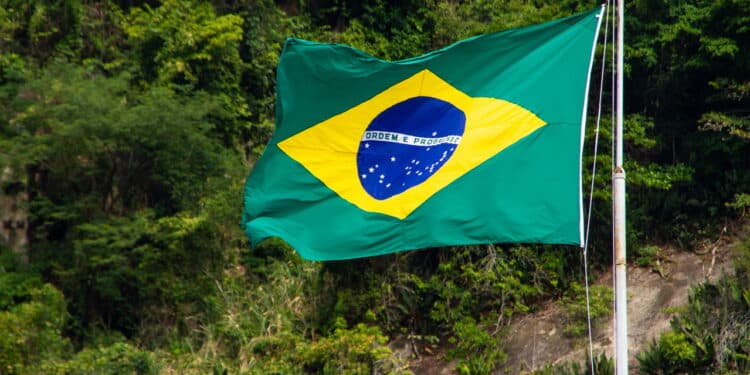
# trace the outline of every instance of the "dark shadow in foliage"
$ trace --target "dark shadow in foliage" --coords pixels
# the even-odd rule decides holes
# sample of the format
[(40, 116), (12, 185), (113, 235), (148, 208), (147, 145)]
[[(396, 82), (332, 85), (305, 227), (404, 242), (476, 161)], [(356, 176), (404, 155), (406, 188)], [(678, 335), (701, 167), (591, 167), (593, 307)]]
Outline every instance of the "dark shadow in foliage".
[(188, 276), (193, 285), (219, 257), (210, 253), (215, 247), (197, 247), (213, 238), (202, 216), (189, 214), (199, 209), (212, 181), (223, 179), (232, 154), (211, 137), (212, 125), (206, 119), (217, 106), (212, 98), (199, 92), (181, 96), (166, 88), (155, 88), (142, 92), (129, 88), (127, 75), (110, 78), (66, 64), (56, 64), (45, 70), (41, 77), (24, 85), (18, 98), (12, 135), (0, 140), (3, 156), (17, 176), (28, 184), (31, 244), (29, 249), (31, 262), (42, 270), (45, 277), (63, 288), (76, 318), (76, 337), (89, 323), (120, 330), (128, 336), (134, 335), (146, 306), (181, 300), (188, 289), (172, 290), (177, 284), (169, 284), (164, 270), (178, 270), (178, 279)]

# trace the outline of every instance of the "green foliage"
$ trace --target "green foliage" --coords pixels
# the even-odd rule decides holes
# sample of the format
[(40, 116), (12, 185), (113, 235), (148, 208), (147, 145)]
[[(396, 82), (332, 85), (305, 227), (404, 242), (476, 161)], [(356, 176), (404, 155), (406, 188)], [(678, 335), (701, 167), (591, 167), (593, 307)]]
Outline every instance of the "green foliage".
[(39, 277), (25, 265), (13, 251), (1, 245), (0, 246), (0, 310), (4, 311), (15, 305), (29, 300), (33, 291), (41, 287), (43, 284)]
[[(270, 261), (264, 270), (266, 278), (263, 283), (251, 282), (253, 275), (239, 264), (235, 269), (225, 271), (225, 277), (213, 280), (213, 290), (204, 291), (203, 302), (209, 314), (191, 314), (184, 322), (189, 332), (171, 334), (163, 332), (155, 335), (157, 339), (166, 336), (172, 339), (165, 346), (166, 353), (160, 356), (167, 369), (197, 373), (209, 373), (217, 364), (234, 363), (233, 367), (247, 368), (252, 373), (299, 373), (301, 364), (294, 356), (294, 349), (312, 333), (315, 310), (315, 284), (320, 265), (310, 262), (298, 266), (284, 261)], [(144, 330), (153, 330), (153, 324), (144, 325)]]
[[(23, 84), (29, 73), (25, 61), (21, 56), (12, 53), (10, 54), (0, 53), (0, 124), (7, 124), (10, 118), (9, 117), (12, 112), (12, 107), (11, 102), (18, 94), (19, 87)], [(5, 126), (0, 126), (0, 136), (5, 136), (10, 134), (9, 129)], [(2, 159), (2, 153), (0, 153), (0, 163), (8, 163)]]
[(70, 343), (62, 334), (68, 316), (63, 294), (50, 284), (42, 284), (38, 277), (21, 265), (16, 257), (6, 249), (0, 248), (0, 302), (0, 353), (0, 372), (7, 374), (27, 373), (30, 368), (44, 361), (54, 361), (64, 357), (72, 349)]
[(702, 115), (698, 122), (702, 125), (702, 130), (721, 131), (725, 131), (731, 135), (745, 140), (750, 139), (750, 117), (740, 117), (718, 112), (710, 112)]
[(346, 43), (382, 59), (395, 60), (407, 58), (426, 52), (429, 34), (429, 12), (426, 8), (424, 3), (419, 1), (399, 1), (377, 0), (365, 4), (354, 1), (338, 1), (323, 2), (323, 6), (313, 9), (312, 16), (313, 26), (318, 26), (317, 38), (327, 41), (339, 43)]
[[(117, 218), (110, 221), (87, 223), (77, 226), (76, 239), (73, 244), (73, 263), (75, 267), (57, 270), (64, 288), (73, 302), (73, 309), (86, 323), (101, 319), (120, 329), (131, 331), (135, 328), (136, 322), (129, 320), (134, 318), (134, 311), (140, 307), (131, 301), (138, 288), (130, 254), (135, 245), (143, 236), (148, 224), (148, 218), (144, 216), (137, 216), (133, 218)], [(92, 305), (102, 306), (92, 313)]]
[(699, 356), (699, 348), (708, 345), (709, 350), (713, 350), (712, 342), (710, 337), (699, 346), (682, 333), (668, 332), (661, 336), (658, 342), (654, 342), (645, 352), (638, 356), (640, 367), (640, 371), (647, 374), (669, 374), (692, 373), (704, 373), (706, 367), (710, 362), (710, 357), (713, 353), (700, 352), (700, 359)]
[(0, 328), (4, 334), (0, 337), (0, 367), (9, 373), (23, 372), (24, 368), (46, 360), (53, 360), (62, 356), (71, 348), (68, 340), (62, 336), (62, 331), (66, 318), (65, 303), (62, 294), (50, 284), (46, 284), (40, 288), (32, 290), (29, 301), (13, 306), (10, 310), (0, 312)]
[(239, 273), (231, 275), (215, 283), (218, 292), (206, 299), (216, 314), (204, 316), (198, 321), (190, 338), (183, 338), (171, 343), (169, 351), (162, 358), (166, 368), (198, 373), (209, 372), (228, 358), (235, 358), (239, 360), (238, 366), (253, 374), (282, 373), (346, 373), (355, 374), (376, 372), (391, 373), (407, 373), (405, 364), (391, 353), (390, 349), (384, 345), (387, 340), (378, 327), (358, 324), (349, 330), (343, 318), (335, 319), (329, 334), (310, 339), (309, 334), (315, 335), (315, 318), (317, 310), (315, 302), (319, 291), (317, 278), (320, 268), (320, 264), (308, 263), (298, 265), (281, 260), (274, 260), (265, 265), (266, 282), (247, 288), (247, 275)]
[(726, 275), (715, 284), (705, 283), (693, 288), (689, 297), (689, 302), (672, 321), (672, 330), (664, 334), (647, 349), (637, 356), (641, 372), (646, 374), (709, 373), (743, 373), (750, 370), (750, 361), (748, 357), (750, 350), (750, 319), (750, 246), (746, 242), (738, 248), (738, 258), (735, 275)]
[(697, 351), (695, 347), (691, 345), (684, 334), (671, 332), (667, 332), (659, 338), (659, 345), (664, 352), (666, 360), (672, 363), (679, 364), (687, 364), (689, 365), (697, 359)]
[(143, 375), (158, 374), (158, 368), (154, 362), (152, 355), (127, 343), (116, 343), (110, 346), (83, 349), (70, 359), (64, 362), (56, 362), (44, 363), (38, 368), (42, 373), (53, 375), (70, 375), (74, 374), (87, 375), (108, 375), (131, 374)]
[(242, 6), (241, 2), (236, 5), (236, 13), (242, 17), (244, 21), (242, 28), (244, 33), (240, 47), (240, 55), (243, 60), (244, 68), (241, 83), (241, 88), (249, 105), (249, 115), (250, 123), (242, 135), (246, 153), (255, 158), (259, 157), (273, 131), (275, 100), (276, 65), (285, 40), (288, 36), (306, 37), (310, 39), (319, 38), (314, 34), (308, 34), (306, 30), (309, 26), (309, 19), (303, 14), (293, 17), (286, 14), (273, 0), (252, 1), (250, 6)]
[(447, 351), (447, 357), (450, 359), (457, 359), (456, 371), (460, 374), (488, 374), (493, 373), (497, 366), (506, 360), (507, 355), (501, 348), (498, 339), (489, 334), (484, 326), (479, 324), (474, 319), (467, 317), (455, 323), (453, 329), (453, 335), (449, 341), (456, 346)]
[(660, 253), (661, 249), (657, 246), (653, 245), (648, 245), (644, 246), (635, 248), (634, 256), (636, 264), (642, 267), (648, 266), (654, 263), (655, 260), (660, 259)]
[(323, 327), (339, 318), (379, 323), (390, 332), (417, 337), (438, 336), (453, 347), (447, 355), (458, 360), (457, 371), (468, 373), (489, 373), (505, 360), (505, 354), (500, 343), (505, 327), (515, 315), (531, 311), (531, 303), (552, 294), (562, 286), (570, 282), (564, 275), (567, 261), (577, 261), (569, 251), (550, 248), (514, 247), (507, 249), (492, 246), (434, 249), (431, 253), (414, 252), (367, 260), (326, 264), (324, 279), (331, 294), (324, 294), (321, 314)]
[(223, 111), (217, 113), (216, 130), (221, 138), (230, 145), (238, 141), (244, 124), (243, 118), (249, 114), (247, 104), (241, 94), (240, 82), (244, 67), (239, 48), (243, 35), (241, 26), (244, 20), (236, 15), (216, 16), (213, 7), (207, 2), (166, 1), (158, 7), (133, 8), (128, 16), (124, 30), (140, 64), (136, 78), (144, 85), (188, 85), (191, 90), (204, 90), (213, 94)]
[[(483, 248), (464, 247), (450, 258), (440, 262), (437, 271), (429, 280), (429, 284), (436, 296), (430, 315), (433, 320), (451, 326), (465, 316), (474, 316), (477, 312), (487, 310), (498, 313), (498, 328), (516, 313), (530, 311), (526, 301), (543, 294), (545, 278), (550, 276), (554, 278), (548, 282), (556, 282), (555, 278), (560, 276), (549, 272), (544, 267), (543, 260), (538, 258), (531, 249), (521, 247), (512, 249), (510, 256), (501, 249), (491, 246)], [(538, 283), (529, 283), (532, 279)], [(538, 270), (536, 265), (542, 265)]]
[(375, 372), (380, 373), (404, 373), (404, 371), (394, 371), (394, 364), (387, 361), (392, 353), (386, 345), (387, 339), (377, 327), (369, 327), (363, 324), (358, 324), (352, 329), (347, 329), (344, 320), (337, 320), (337, 326), (332, 335), (307, 345), (303, 345), (296, 349), (299, 360), (306, 372), (312, 372), (326, 374), (370, 374)]
[[(534, 375), (592, 375), (591, 365), (589, 359), (585, 362), (581, 363), (568, 363), (556, 365), (546, 365), (543, 369), (533, 372)], [(607, 357), (605, 353), (601, 353), (599, 356), (594, 358), (593, 365), (594, 369), (593, 374), (610, 375), (615, 375), (615, 368), (614, 359)]]
[[(263, 0), (217, 1), (96, 1), (0, 0), (0, 166), (6, 187), (29, 193), (29, 265), (24, 265), (3, 249), (0, 259), (0, 373), (200, 373), (405, 372), (406, 365), (384, 346), (385, 335), (418, 338), (447, 345), (461, 373), (489, 373), (505, 360), (499, 342), (512, 318), (533, 310), (538, 302), (558, 298), (570, 317), (567, 330), (574, 335), (582, 331), (584, 321), (578, 252), (554, 247), (458, 247), (323, 264), (304, 262), (282, 241), (272, 241), (251, 252), (237, 223), (244, 177), (273, 132), (275, 67), (286, 36), (348, 44), (384, 59), (407, 59), (471, 36), (537, 23), (596, 7), (599, 2), (508, 0), (454, 1), (331, 0), (303, 2)], [(746, 215), (750, 185), (748, 150), (750, 74), (747, 1), (640, 1), (627, 2), (626, 169), (628, 176), (629, 242), (638, 263), (651, 264), (661, 256), (652, 243), (692, 244), (728, 215)], [(750, 296), (743, 257), (737, 275), (696, 290), (673, 324), (675, 328), (641, 355), (642, 372), (748, 372), (747, 312)], [(609, 265), (609, 248), (611, 120), (603, 118), (590, 247), (593, 270)], [(608, 314), (608, 291), (593, 289), (594, 316)], [(589, 367), (572, 365), (549, 373), (582, 374)], [(608, 358), (598, 358), (597, 373), (608, 373)], [(584, 167), (594, 162), (587, 147)]]
[(143, 309), (152, 309), (154, 304), (176, 306), (195, 302), (210, 283), (202, 273), (215, 274), (223, 262), (220, 237), (210, 234), (215, 225), (199, 212), (201, 198), (209, 197), (207, 189), (221, 183), (231, 186), (227, 168), (236, 161), (210, 137), (211, 125), (206, 119), (216, 102), (199, 92), (184, 98), (165, 88), (154, 88), (141, 92), (130, 89), (125, 76), (108, 78), (68, 65), (53, 65), (38, 78), (21, 87), (17, 111), (11, 119), (12, 135), (0, 141), (4, 158), (13, 172), (27, 172), (26, 182), (33, 193), (29, 206), (34, 240), (31, 246), (32, 259), (55, 278), (68, 297), (77, 320), (83, 325), (104, 323), (131, 335), (137, 329)]
[[(585, 336), (588, 330), (587, 319), (586, 296), (585, 287), (576, 282), (572, 282), (559, 303), (564, 309), (566, 313), (566, 317), (563, 332), (575, 338)], [(611, 316), (613, 295), (611, 287), (603, 285), (591, 285), (589, 289), (589, 295), (590, 315), (592, 322), (592, 329), (595, 328), (597, 323), (607, 316)]]
[(32, 1), (2, 0), (0, 6), (0, 51), (10, 51), (26, 55), (39, 62), (44, 62), (57, 52), (69, 52), (80, 45), (82, 16), (81, 11), (82, 5), (78, 0), (58, 1)]
[[(224, 153), (207, 134), (212, 126), (205, 120), (214, 103), (209, 97), (197, 94), (191, 98), (181, 98), (167, 89), (157, 88), (142, 93), (128, 91), (125, 77), (109, 78), (89, 74), (84, 70), (65, 65), (57, 65), (45, 71), (42, 77), (25, 85), (18, 103), (23, 108), (10, 119), (12, 135), (2, 142), (2, 152), (15, 172), (21, 172), (27, 167), (44, 176), (47, 183), (36, 187), (56, 205), (62, 201), (85, 205), (85, 211), (109, 214), (123, 212), (159, 202), (160, 209), (169, 210), (188, 206), (202, 196), (206, 178), (221, 172), (220, 162)], [(57, 189), (48, 188), (52, 182)]]
[(736, 194), (750, 190), (745, 154), (748, 146), (743, 134), (746, 128), (748, 98), (747, 93), (748, 57), (737, 53), (748, 45), (744, 27), (749, 9), (747, 2), (723, 1), (709, 2), (689, 1), (685, 2), (669, 1), (665, 3), (643, 1), (631, 2), (627, 21), (630, 75), (627, 85), (625, 102), (651, 119), (655, 125), (652, 132), (658, 142), (649, 154), (635, 155), (636, 159), (646, 157), (663, 165), (690, 165), (693, 184), (674, 187), (668, 192), (647, 196), (635, 196), (647, 209), (638, 209), (638, 215), (654, 218), (651, 226), (667, 224), (664, 239), (677, 238), (686, 245), (690, 245), (702, 230), (727, 210), (724, 204)]
[(463, 2), (441, 1), (400, 1), (378, 0), (364, 4), (356, 1), (337, 0), (320, 2), (314, 6), (311, 13), (313, 26), (321, 27), (316, 36), (322, 40), (349, 44), (381, 59), (394, 60), (410, 58), (448, 45), (459, 40), (476, 35), (548, 21), (555, 18), (596, 7), (597, 3), (589, 1), (569, 1), (542, 3), (523, 0), (496, 0)]
[[(687, 225), (696, 223), (674, 214), (675, 210), (684, 210), (684, 202), (675, 197), (673, 191), (681, 189), (693, 180), (694, 168), (679, 162), (670, 164), (656, 163), (650, 161), (661, 150), (654, 118), (641, 114), (628, 114), (625, 119), (624, 129), (625, 159), (624, 167), (627, 178), (628, 200), (627, 204), (628, 214), (627, 243), (636, 248), (643, 246), (644, 237), (660, 238), (659, 233), (653, 233), (652, 228), (667, 220), (673, 224), (665, 226), (671, 229), (678, 227), (674, 223), (685, 219)], [(610, 142), (605, 141), (612, 138), (613, 127), (611, 119), (602, 117), (601, 122), (596, 168), (597, 172), (594, 183), (591, 237), (589, 244), (592, 263), (606, 264), (608, 260), (596, 249), (600, 246), (607, 248), (611, 247), (611, 170), (613, 166), (613, 151)], [(591, 171), (594, 161), (593, 155), (584, 155), (584, 191), (589, 190), (591, 185)], [(699, 237), (697, 230), (674, 230), (681, 235), (688, 236), (687, 242)], [(586, 135), (586, 141), (588, 145), (594, 144), (595, 128), (590, 126)], [(596, 119), (590, 118), (589, 124)]]

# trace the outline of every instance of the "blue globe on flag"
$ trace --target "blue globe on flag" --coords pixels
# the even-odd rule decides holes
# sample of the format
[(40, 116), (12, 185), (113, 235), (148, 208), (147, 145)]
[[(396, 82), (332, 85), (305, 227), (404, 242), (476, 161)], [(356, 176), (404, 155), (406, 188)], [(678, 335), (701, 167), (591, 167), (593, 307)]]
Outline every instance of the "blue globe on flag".
[(357, 168), (359, 180), (366, 192), (375, 199), (382, 200), (390, 198), (424, 182), (436, 173), (451, 158), (459, 144), (464, 133), (466, 118), (465, 113), (449, 102), (426, 96), (417, 96), (395, 104), (379, 114), (367, 127), (360, 142), (357, 154)]

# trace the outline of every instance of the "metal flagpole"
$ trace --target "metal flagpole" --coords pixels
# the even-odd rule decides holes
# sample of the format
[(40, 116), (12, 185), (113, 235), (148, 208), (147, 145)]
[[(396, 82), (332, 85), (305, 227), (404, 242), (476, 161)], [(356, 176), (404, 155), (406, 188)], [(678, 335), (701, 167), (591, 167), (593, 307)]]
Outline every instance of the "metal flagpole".
[(615, 358), (617, 375), (628, 375), (627, 305), (626, 280), (626, 236), (625, 191), (625, 171), (623, 167), (623, 97), (624, 43), (624, 0), (618, 0), (617, 55), (617, 64), (616, 68), (617, 80), (616, 105), (617, 109), (616, 118), (615, 168), (613, 172), (614, 229), (615, 275), (616, 311)]

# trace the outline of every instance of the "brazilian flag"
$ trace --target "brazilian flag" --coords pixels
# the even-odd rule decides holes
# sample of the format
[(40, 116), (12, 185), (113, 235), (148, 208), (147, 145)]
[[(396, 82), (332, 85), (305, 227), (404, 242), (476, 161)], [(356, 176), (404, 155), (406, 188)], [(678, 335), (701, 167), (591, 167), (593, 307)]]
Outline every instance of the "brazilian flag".
[(307, 260), (337, 260), (372, 256), (400, 251), (450, 245), (525, 242), (582, 245), (582, 203), (581, 162), (585, 99), (594, 45), (601, 16), (599, 9), (539, 25), (473, 37), (425, 55), (399, 61), (384, 61), (347, 46), (287, 39), (277, 68), (276, 131), (246, 182), (243, 227), (254, 245), (270, 236), (283, 238)]

